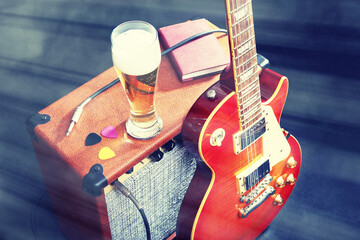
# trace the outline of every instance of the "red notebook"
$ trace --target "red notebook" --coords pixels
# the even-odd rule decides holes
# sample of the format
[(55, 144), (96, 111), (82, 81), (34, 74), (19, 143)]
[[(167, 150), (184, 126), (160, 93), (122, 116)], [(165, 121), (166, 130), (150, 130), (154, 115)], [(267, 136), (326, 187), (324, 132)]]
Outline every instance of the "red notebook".
[[(228, 67), (230, 61), (229, 56), (227, 56), (214, 34), (212, 34), (196, 39), (168, 53), (169, 58), (179, 77), (183, 82), (210, 75), (220, 73), (227, 65)], [(158, 30), (161, 43), (163, 44), (164, 50), (196, 34), (210, 30), (210, 27), (208, 23), (205, 19), (198, 19), (200, 20), (191, 21), (163, 27)]]

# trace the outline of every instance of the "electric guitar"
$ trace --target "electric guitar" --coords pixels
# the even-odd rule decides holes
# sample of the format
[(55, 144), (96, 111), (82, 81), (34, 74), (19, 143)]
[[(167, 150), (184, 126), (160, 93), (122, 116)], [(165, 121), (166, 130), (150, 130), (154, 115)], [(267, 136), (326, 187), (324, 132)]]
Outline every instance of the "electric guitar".
[(279, 122), (288, 91), (288, 79), (268, 69), (262, 70), (260, 80), (254, 33), (252, 7), (251, 0), (225, 0), (228, 31), (232, 62), (231, 77), (224, 77), (217, 83), (208, 89), (197, 101), (190, 110), (183, 125), (183, 138), (187, 147), (198, 155), (197, 168), (184, 199), (179, 214), (177, 225), (177, 239), (254, 239), (267, 227), (279, 212), (290, 196), (298, 177), (301, 164), (301, 153), (300, 146), (294, 137), (280, 127)]

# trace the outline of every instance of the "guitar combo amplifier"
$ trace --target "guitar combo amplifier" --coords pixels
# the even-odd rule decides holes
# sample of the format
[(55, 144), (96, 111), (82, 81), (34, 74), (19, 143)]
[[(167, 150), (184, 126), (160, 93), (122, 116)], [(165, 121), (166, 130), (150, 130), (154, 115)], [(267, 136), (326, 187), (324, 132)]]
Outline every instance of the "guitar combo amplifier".
[[(167, 56), (162, 56), (155, 98), (157, 112), (163, 120), (163, 129), (157, 137), (149, 140), (137, 140), (127, 136), (125, 132), (125, 123), (129, 114), (129, 106), (121, 85), (117, 84), (94, 99), (85, 108), (80, 119), (69, 136), (65, 136), (72, 115), (77, 106), (89, 96), (96, 91), (117, 78), (114, 68), (109, 69), (52, 104), (30, 117), (27, 122), (27, 126), (39, 164), (60, 229), (67, 239), (147, 239), (143, 220), (135, 205), (116, 188), (116, 181), (122, 182), (132, 193), (143, 208), (149, 222), (152, 239), (162, 239), (173, 238), (179, 209), (196, 167), (196, 161), (184, 147), (179, 137), (183, 121), (192, 105), (202, 93), (219, 79), (219, 75), (205, 77), (196, 81), (185, 83), (180, 82)], [(118, 135), (117, 139), (100, 137), (101, 130), (110, 125), (114, 126)], [(113, 150), (114, 156), (106, 160), (99, 159), (99, 151), (106, 147)], [(229, 50), (227, 35), (219, 33), (215, 35), (227, 53)], [(99, 143), (89, 146), (85, 144), (87, 136), (92, 133), (99, 134)]]

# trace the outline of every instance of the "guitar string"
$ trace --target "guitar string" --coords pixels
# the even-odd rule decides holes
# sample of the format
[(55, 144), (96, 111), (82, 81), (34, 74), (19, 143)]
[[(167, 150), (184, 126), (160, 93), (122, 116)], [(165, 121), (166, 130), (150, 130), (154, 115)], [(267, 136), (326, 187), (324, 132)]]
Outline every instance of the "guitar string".
[[(250, 156), (251, 154), (251, 162), (253, 162), (256, 158), (257, 157), (256, 148), (255, 133), (256, 133), (261, 130), (254, 131), (251, 127), (250, 131), (245, 131), (245, 136), (247, 141), (245, 141), (247, 145), (251, 145), (247, 147), (248, 164), (250, 167), (250, 159), (249, 154)], [(257, 183), (257, 179), (259, 179), (258, 173), (258, 169), (255, 170), (257, 171), (255, 171), (250, 174), (251, 188), (252, 189)], [(249, 23), (250, 22), (252, 21), (251, 16), (251, 14), (247, 16), (242, 17), (244, 18), (230, 27), (234, 28), (235, 27), (234, 31), (236, 32), (237, 25), (242, 23), (245, 19), (249, 19)], [(240, 40), (242, 35), (243, 34), (252, 29), (253, 25), (251, 25), (251, 26), (242, 31), (238, 34), (235, 34), (235, 38), (236, 37), (240, 36)], [(256, 57), (256, 55), (246, 60), (245, 64), (251, 61), (251, 59)], [(247, 52), (249, 52), (253, 49), (251, 48), (252, 49), (244, 53), (240, 56), (243, 61), (244, 56)], [(244, 66), (244, 60), (243, 62), (242, 60), (242, 64), (240, 67)], [(254, 82), (258, 82), (258, 76), (257, 78)], [(240, 85), (241, 83), (241, 77), (239, 75), (240, 81)], [(241, 99), (242, 101), (243, 97), (241, 94)], [(253, 121), (257, 121), (254, 119), (250, 120)], [(232, 1), (232, 5), (234, 6), (234, 4)], [(250, 154), (249, 153), (249, 147), (250, 149)], [(243, 8), (245, 4), (245, 2), (244, 5), (242, 6)], [(241, 26), (238, 28), (241, 29)], [(251, 32), (248, 34), (251, 35)], [(253, 67), (252, 65), (250, 68)], [(236, 5), (236, 0), (235, 3)], [(252, 38), (254, 37), (253, 35)], [(233, 39), (234, 41), (234, 36)], [(243, 70), (242, 73), (244, 72)]]
[[(256, 160), (257, 156), (255, 136), (254, 129), (253, 127), (250, 129), (252, 137), (251, 135), (252, 140), (251, 138), (250, 140), (254, 143), (251, 143), (252, 152), (254, 153), (252, 161)], [(253, 173), (252, 191), (258, 181), (258, 167)], [(256, 94), (258, 87), (258, 83), (259, 79), (257, 75), (255, 82), (256, 82), (255, 93)], [(251, 34), (251, 30), (253, 30), (253, 25), (251, 25), (249, 33), (250, 36)], [(249, 19), (249, 26), (252, 20), (252, 16), (250, 16)], [(256, 60), (256, 48), (255, 51), (254, 57)], [(257, 69), (254, 69), (254, 72), (257, 72)], [(254, 118), (252, 121), (256, 121)], [(250, 4), (250, 9), (251, 7), (251, 2)], [(247, 61), (248, 63), (248, 60)], [(261, 109), (261, 106), (260, 107)]]
[[(246, 151), (247, 157), (248, 165), (250, 168), (250, 158), (249, 149), (250, 148), (246, 147)], [(245, 141), (247, 147), (250, 144), (247, 131), (245, 131)], [(232, 20), (230, 17), (229, 21), (230, 21), (229, 27), (232, 28), (232, 32), (234, 31), (235, 33), (236, 29), (236, 27), (234, 30), (234, 26), (232, 24)], [(241, 77), (236, 74), (236, 64), (235, 59), (234, 60), (233, 58), (235, 65), (234, 63), (235, 69), (235, 79), (240, 78), (240, 82), (241, 81)], [(236, 2), (237, 1), (233, 2), (232, 0), (230, 0), (230, 7), (229, 5), (230, 11), (234, 10), (230, 8), (233, 6), (235, 6)], [(239, 114), (239, 124), (243, 129), (243, 127), (241, 124), (241, 117)], [(240, 96), (238, 95), (242, 93), (237, 92), (238, 100), (239, 101), (240, 101), (239, 97)], [(235, 58), (235, 49), (233, 48), (234, 53), (233, 54), (234, 58)], [(234, 36), (232, 36), (232, 40), (234, 40)], [(235, 27), (237, 24), (239, 23), (235, 23)], [(248, 179), (245, 179), (245, 181), (248, 181)], [(248, 190), (246, 187), (246, 191)], [(240, 112), (240, 109), (239, 110)]]
[[(251, 163), (250, 160), (251, 150), (251, 148), (249, 153), (249, 147), (247, 147), (246, 147), (246, 151), (248, 166), (249, 168)], [(246, 146), (247, 146), (249, 145), (251, 140), (248, 135), (248, 131), (245, 131), (245, 140)], [(236, 33), (236, 29), (237, 25), (240, 25), (241, 21), (238, 22), (233, 25), (230, 23), (230, 26), (235, 33)], [(238, 76), (241, 84), (241, 79), (240, 75), (234, 74), (237, 76), (235, 77), (237, 80)], [(240, 89), (240, 94), (238, 91), (237, 95), (239, 99), (239, 94), (241, 95), (241, 91)], [(239, 35), (240, 40), (243, 33), (240, 33)], [(239, 121), (240, 127), (241, 125), (241, 115)], [(236, 0), (235, 1), (235, 3), (233, 2), (232, 6), (235, 6), (236, 4)], [(243, 54), (240, 54), (242, 59), (243, 55)], [(234, 40), (234, 36), (232, 36), (233, 41)], [(239, 26), (239, 29), (241, 29), (241, 26)], [(235, 57), (235, 51), (233, 56)], [(240, 95), (241, 101), (242, 99), (242, 95), (241, 97)], [(247, 182), (250, 179), (246, 179)], [(230, 21), (231, 23), (232, 19), (230, 19)], [(235, 68), (236, 70), (236, 66), (235, 64)], [(248, 190), (246, 187), (246, 191)], [(244, 127), (243, 125), (242, 128)], [(236, 37), (238, 37), (237, 35)], [(236, 71), (235, 72), (236, 74)], [(251, 176), (250, 177), (251, 179)]]

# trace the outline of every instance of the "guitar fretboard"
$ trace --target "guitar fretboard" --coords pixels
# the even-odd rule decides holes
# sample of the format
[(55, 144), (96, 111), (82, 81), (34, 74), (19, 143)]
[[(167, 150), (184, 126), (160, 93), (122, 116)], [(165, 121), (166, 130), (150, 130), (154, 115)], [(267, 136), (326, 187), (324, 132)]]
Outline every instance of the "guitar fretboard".
[(235, 83), (238, 101), (239, 116), (241, 129), (246, 129), (262, 117), (260, 88), (257, 62), (257, 58), (254, 28), (252, 6), (251, 0), (227, 0), (228, 22), (229, 35), (231, 42), (232, 62), (233, 60)]

